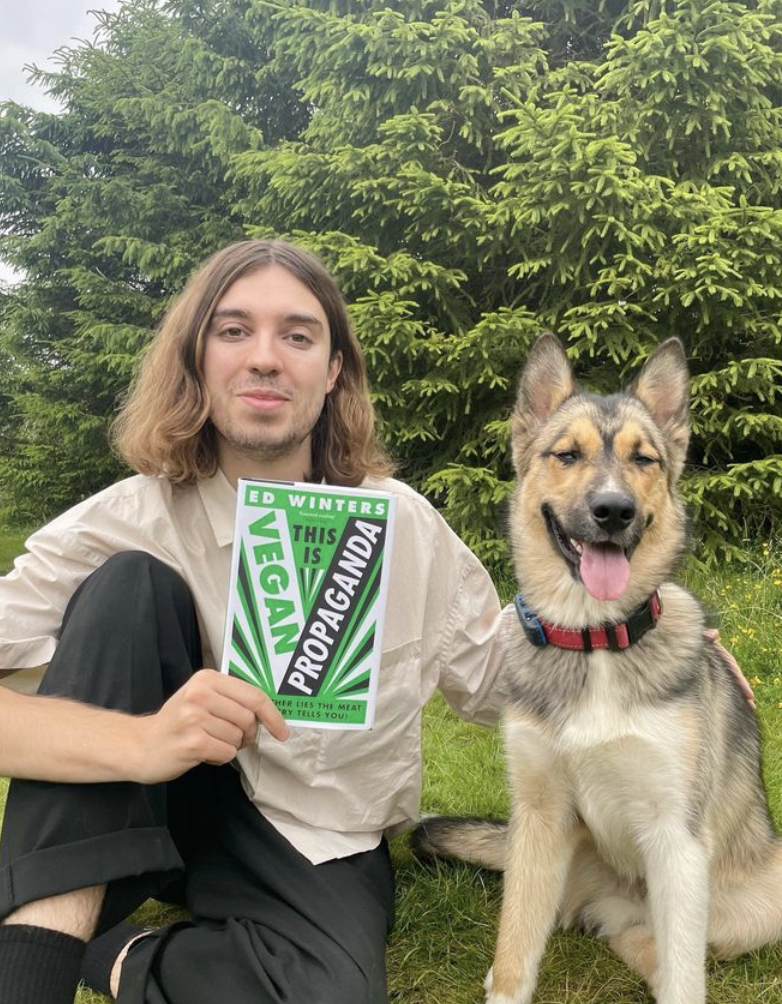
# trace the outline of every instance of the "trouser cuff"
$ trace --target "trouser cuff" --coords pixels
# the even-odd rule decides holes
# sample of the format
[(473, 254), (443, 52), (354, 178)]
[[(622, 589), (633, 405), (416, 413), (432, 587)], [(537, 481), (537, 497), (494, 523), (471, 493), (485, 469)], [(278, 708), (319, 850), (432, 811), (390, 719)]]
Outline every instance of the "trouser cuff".
[(36, 850), (18, 858), (0, 870), (0, 918), (27, 903), (87, 887), (106, 884), (108, 888), (98, 927), (101, 931), (116, 924), (144, 900), (169, 884), (181, 874), (184, 865), (168, 831), (164, 828), (143, 828), (98, 836), (66, 845)]

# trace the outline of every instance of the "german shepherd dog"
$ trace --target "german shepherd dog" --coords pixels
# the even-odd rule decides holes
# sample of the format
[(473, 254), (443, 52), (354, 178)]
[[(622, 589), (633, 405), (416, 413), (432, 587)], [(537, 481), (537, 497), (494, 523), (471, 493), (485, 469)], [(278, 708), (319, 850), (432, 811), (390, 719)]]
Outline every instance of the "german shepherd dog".
[(760, 744), (756, 718), (720, 650), (704, 636), (704, 614), (694, 597), (667, 580), (686, 543), (687, 521), (675, 487), (684, 465), (689, 436), (687, 366), (681, 342), (671, 338), (656, 350), (628, 390), (603, 398), (579, 390), (561, 344), (553, 335), (540, 336), (522, 374), (511, 431), (517, 485), (511, 507), (511, 543), (521, 595), (516, 600), (519, 618), (506, 623), (504, 640), (513, 668), (504, 731), (512, 811), (510, 823), (437, 817), (420, 824), (412, 840), (418, 854), (454, 857), (506, 872), (495, 960), (485, 984), (488, 1004), (528, 1004), (533, 998), (540, 961), (553, 925), (576, 926), (606, 937), (617, 954), (646, 979), (659, 1004), (700, 1004), (706, 1000), (706, 952), (726, 959), (782, 937), (782, 841), (774, 832), (760, 775)]

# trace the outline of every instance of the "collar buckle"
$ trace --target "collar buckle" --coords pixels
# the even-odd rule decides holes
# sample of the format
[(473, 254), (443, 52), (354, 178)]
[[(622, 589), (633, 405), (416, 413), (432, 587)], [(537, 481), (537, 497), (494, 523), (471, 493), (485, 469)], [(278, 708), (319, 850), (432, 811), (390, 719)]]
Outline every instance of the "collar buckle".
[(526, 603), (521, 593), (517, 593), (514, 599), (514, 604), (518, 618), (525, 633), (531, 644), (536, 647), (544, 647), (549, 643), (542, 623), (532, 610)]

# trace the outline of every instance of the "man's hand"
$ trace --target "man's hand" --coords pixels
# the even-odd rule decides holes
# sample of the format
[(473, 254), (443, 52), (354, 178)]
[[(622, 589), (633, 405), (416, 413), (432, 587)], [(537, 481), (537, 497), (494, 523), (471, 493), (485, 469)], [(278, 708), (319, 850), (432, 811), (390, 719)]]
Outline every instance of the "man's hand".
[(132, 780), (142, 783), (154, 783), (171, 780), (199, 763), (222, 764), (232, 761), (239, 749), (255, 741), (258, 724), (279, 740), (285, 740), (289, 734), (288, 727), (268, 696), (247, 682), (209, 669), (199, 671), (153, 715), (131, 719), (136, 733), (136, 753), (131, 759)]
[(744, 696), (753, 711), (756, 707), (754, 697), (754, 693), (749, 683), (743, 674), (737, 662), (731, 653), (723, 646), (719, 640), (719, 631), (715, 629), (706, 629), (704, 633), (714, 646), (719, 656), (727, 665), (735, 677)]

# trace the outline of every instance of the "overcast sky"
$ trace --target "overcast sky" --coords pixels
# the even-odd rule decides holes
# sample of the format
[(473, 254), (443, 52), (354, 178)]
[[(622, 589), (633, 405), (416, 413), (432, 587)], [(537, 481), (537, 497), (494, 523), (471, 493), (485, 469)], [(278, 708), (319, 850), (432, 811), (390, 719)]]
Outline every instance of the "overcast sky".
[[(33, 63), (44, 69), (55, 69), (50, 57), (60, 46), (73, 44), (75, 39), (92, 39), (97, 21), (89, 10), (115, 10), (119, 5), (119, 0), (0, 0), (0, 101), (11, 100), (40, 110), (57, 111), (59, 106), (41, 87), (28, 84), (23, 66)], [(11, 271), (0, 261), (0, 281), (13, 279)]]
[(91, 39), (96, 25), (95, 17), (87, 12), (94, 9), (113, 10), (119, 6), (119, 0), (0, 0), (0, 100), (11, 99), (39, 109), (56, 110), (57, 106), (39, 86), (33, 87), (26, 82), (25, 64), (35, 63), (43, 68), (55, 68), (49, 59), (59, 47), (73, 43), (75, 39)]

